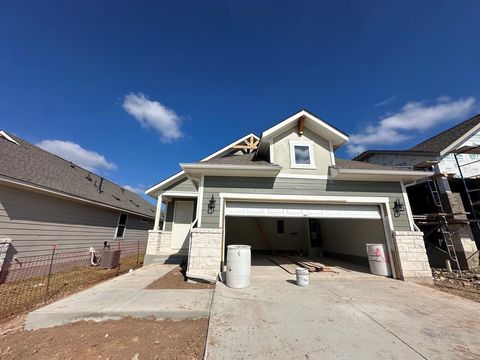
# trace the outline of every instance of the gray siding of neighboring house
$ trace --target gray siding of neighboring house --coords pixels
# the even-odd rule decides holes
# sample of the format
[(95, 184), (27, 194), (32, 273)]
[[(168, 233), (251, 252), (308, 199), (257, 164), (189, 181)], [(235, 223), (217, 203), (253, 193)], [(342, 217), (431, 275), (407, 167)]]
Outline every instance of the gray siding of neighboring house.
[(192, 219), (195, 219), (196, 215), (196, 211), (197, 199), (189, 198), (179, 198), (175, 199), (175, 198), (168, 202), (165, 220), (165, 231), (172, 231), (174, 215), (175, 202), (184, 200), (188, 201), (189, 200), (194, 201), (194, 207), (192, 217), (193, 215)]
[[(111, 242), (112, 246), (116, 244), (115, 235), (120, 211), (113, 210), (42, 194), (17, 188), (0, 185), (0, 238), (6, 237), (11, 238), (19, 257), (50, 253), (52, 248), (51, 244), (57, 244), (59, 250), (94, 247), (97, 251), (102, 249), (104, 240)], [(141, 216), (128, 214), (125, 236), (122, 240), (131, 241), (146, 241), (148, 236), (148, 230), (153, 228), (153, 219), (149, 219), (146, 223)]]
[[(245, 193), (266, 194), (289, 195), (302, 195), (323, 196), (327, 195), (338, 196), (365, 196), (388, 197), (390, 201), (391, 208), (396, 198), (400, 198), (403, 204), (405, 204), (402, 192), (400, 182), (372, 182), (350, 181), (320, 180), (283, 178), (258, 178), (236, 177), (205, 177), (202, 212), (202, 227), (209, 228), (215, 228), (219, 227), (220, 202), (219, 193), (223, 192), (230, 193)], [(406, 230), (410, 230), (409, 222), (406, 211), (402, 211), (399, 217), (393, 217), (394, 229), (398, 231)], [(208, 202), (212, 195), (217, 201), (216, 211), (209, 215), (207, 211)]]
[(172, 191), (179, 192), (197, 192), (197, 190), (191, 180), (185, 177), (186, 178), (184, 178), (165, 188), (162, 192)]

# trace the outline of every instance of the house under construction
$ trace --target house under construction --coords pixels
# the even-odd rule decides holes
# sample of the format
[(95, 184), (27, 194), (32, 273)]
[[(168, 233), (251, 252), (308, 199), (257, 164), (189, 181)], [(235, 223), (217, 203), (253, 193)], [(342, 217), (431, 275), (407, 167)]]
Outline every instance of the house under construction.
[(450, 260), (455, 268), (471, 269), (479, 266), (479, 255), (477, 250), (480, 246), (480, 114), (479, 114), (418, 144), (407, 150), (369, 150), (357, 156), (355, 160), (409, 169), (434, 171), (436, 175), (416, 181), (406, 187), (412, 210), (412, 216), (416, 225), (424, 234), (429, 260), (432, 267), (444, 267), (446, 260)]

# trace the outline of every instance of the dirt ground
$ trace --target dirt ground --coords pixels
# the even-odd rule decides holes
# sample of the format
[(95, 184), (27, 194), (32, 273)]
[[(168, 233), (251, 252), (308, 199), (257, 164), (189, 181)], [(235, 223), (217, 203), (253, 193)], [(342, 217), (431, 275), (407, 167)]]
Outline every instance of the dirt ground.
[(214, 284), (210, 283), (188, 282), (186, 275), (186, 265), (180, 265), (172, 270), (162, 277), (148, 285), (145, 289), (209, 289), (214, 287)]
[(0, 338), (0, 359), (40, 359), (77, 359), (88, 360), (93, 359), (114, 360), (121, 359), (132, 360), (155, 359), (203, 359), (208, 325), (208, 319), (174, 321), (168, 320), (159, 321), (146, 319), (138, 319), (128, 318), (120, 320), (112, 320), (101, 322), (84, 321), (57, 327), (30, 331), (23, 330), (11, 326), (9, 331), (4, 331)]
[(480, 303), (480, 270), (464, 271), (461, 274), (457, 271), (450, 273), (442, 269), (433, 269), (434, 284), (434, 288), (453, 295), (460, 296)]
[(139, 263), (137, 263), (137, 255), (132, 255), (121, 259), (120, 269), (103, 269), (96, 267), (87, 266), (74, 268), (67, 271), (59, 272), (53, 274), (50, 280), (48, 298), (46, 292), (47, 276), (43, 276), (33, 277), (18, 281), (4, 283), (0, 284), (0, 299), (2, 299), (2, 306), (0, 306), (0, 320), (8, 319), (57, 300), (69, 295), (90, 287), (97, 283), (111, 278), (128, 271), (132, 268), (137, 268), (143, 265), (143, 254), (139, 259)]

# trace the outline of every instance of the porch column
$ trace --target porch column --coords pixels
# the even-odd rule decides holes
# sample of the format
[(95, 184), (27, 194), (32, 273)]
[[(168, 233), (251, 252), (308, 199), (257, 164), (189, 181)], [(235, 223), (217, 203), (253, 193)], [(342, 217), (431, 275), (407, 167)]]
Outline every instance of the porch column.
[(159, 195), (157, 201), (156, 211), (155, 218), (154, 226), (153, 230), (159, 230), (159, 227), (161, 215), (162, 196), (163, 195)]

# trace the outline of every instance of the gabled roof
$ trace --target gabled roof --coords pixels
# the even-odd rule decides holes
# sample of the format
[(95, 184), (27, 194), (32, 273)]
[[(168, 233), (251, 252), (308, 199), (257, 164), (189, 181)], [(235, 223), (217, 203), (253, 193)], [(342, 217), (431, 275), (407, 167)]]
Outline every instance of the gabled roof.
[[(249, 133), (241, 138), (225, 146), (219, 150), (200, 160), (200, 162), (204, 162), (216, 158), (220, 157), (229, 153), (233, 151), (236, 145), (242, 143), (246, 140), (250, 138), (255, 138), (253, 139), (259, 140), (258, 136), (252, 133)], [(174, 183), (182, 178), (186, 176), (184, 170), (183, 170), (152, 186), (145, 191), (145, 194), (153, 196), (155, 192)]]
[(437, 152), (443, 154), (453, 149), (472, 133), (480, 127), (480, 114), (479, 114), (471, 118), (438, 134), (410, 148), (409, 150), (420, 151)]
[(334, 149), (335, 149), (348, 141), (348, 135), (327, 122), (321, 119), (310, 111), (303, 109), (291, 116), (263, 132), (261, 138), (259, 145), (259, 152), (264, 152), (268, 146), (271, 139), (282, 132), (289, 128), (296, 125), (300, 119), (303, 119), (305, 127), (306, 127), (330, 141)]
[[(105, 207), (114, 208), (128, 213), (132, 213), (151, 218), (155, 217), (155, 207), (145, 200), (134, 193), (110, 181), (90, 172), (60, 157), (46, 151), (18, 137), (6, 134), (11, 138), (7, 140), (6, 136), (0, 136), (0, 182), (10, 183), (16, 186), (29, 187), (38, 191), (43, 191), (59, 196), (63, 196)], [(97, 190), (102, 182), (101, 192)]]

